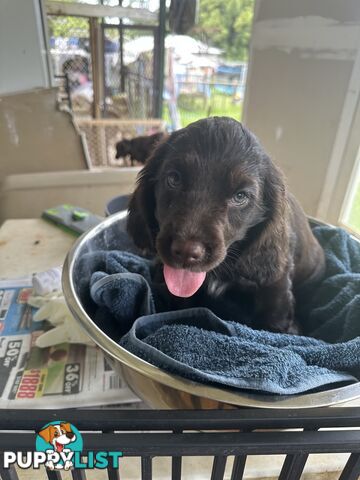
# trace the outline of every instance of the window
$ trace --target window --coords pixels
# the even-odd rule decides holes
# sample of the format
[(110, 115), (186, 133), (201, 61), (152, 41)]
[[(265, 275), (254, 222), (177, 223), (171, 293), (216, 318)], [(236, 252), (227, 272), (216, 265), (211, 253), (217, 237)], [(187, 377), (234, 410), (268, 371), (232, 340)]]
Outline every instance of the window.
[(345, 199), (343, 210), (341, 216), (341, 223), (346, 227), (353, 231), (356, 235), (360, 236), (360, 148), (359, 146), (357, 157), (353, 174), (350, 183), (347, 195)]

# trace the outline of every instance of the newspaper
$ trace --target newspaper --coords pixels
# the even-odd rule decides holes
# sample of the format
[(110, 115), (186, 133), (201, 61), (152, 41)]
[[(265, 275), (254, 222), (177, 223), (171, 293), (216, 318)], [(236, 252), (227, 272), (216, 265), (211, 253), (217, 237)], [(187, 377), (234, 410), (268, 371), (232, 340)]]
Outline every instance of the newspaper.
[(26, 303), (32, 292), (32, 282), (30, 277), (12, 280), (0, 280), (0, 408), (59, 408), (84, 407), (104, 405), (123, 405), (127, 408), (135, 408), (140, 401), (126, 385), (123, 379), (112, 369), (99, 348), (76, 344), (65, 343), (46, 348), (40, 348), (35, 345), (35, 339), (50, 327), (46, 322), (33, 322), (34, 308)]

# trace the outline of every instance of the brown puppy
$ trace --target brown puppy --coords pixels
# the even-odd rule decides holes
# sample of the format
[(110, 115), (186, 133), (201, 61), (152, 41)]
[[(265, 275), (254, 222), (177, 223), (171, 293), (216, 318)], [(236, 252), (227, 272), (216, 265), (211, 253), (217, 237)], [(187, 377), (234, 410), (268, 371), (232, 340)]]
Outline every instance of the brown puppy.
[(139, 136), (134, 138), (130, 140), (122, 140), (116, 144), (116, 159), (122, 157), (130, 156), (131, 165), (134, 165), (134, 161), (144, 164), (153, 151), (156, 145), (159, 141), (163, 139), (166, 134), (163, 132), (159, 132), (148, 136)]
[(169, 291), (179, 297), (191, 297), (202, 285), (211, 295), (219, 296), (227, 289), (252, 292), (255, 297), (257, 327), (280, 332), (298, 333), (298, 328), (294, 319), (294, 305), (293, 288), (321, 275), (324, 268), (324, 253), (312, 233), (304, 213), (295, 199), (287, 190), (283, 175), (267, 155), (254, 135), (237, 121), (226, 117), (215, 117), (198, 121), (174, 133), (157, 147), (139, 176), (138, 184), (129, 205), (128, 230), (137, 246), (157, 254), (164, 265), (164, 278)]

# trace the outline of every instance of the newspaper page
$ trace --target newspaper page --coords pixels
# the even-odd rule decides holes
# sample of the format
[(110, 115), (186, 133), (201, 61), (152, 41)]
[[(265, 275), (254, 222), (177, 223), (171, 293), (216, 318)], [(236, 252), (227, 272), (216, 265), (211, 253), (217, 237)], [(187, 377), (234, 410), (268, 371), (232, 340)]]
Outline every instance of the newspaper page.
[(0, 280), (0, 408), (64, 408), (109, 405), (123, 405), (127, 408), (135, 408), (141, 402), (126, 385), (120, 375), (113, 371), (99, 348), (85, 345), (65, 343), (41, 349), (35, 345), (35, 339), (50, 327), (46, 322), (33, 322), (34, 308), (26, 303), (32, 292), (31, 277), (12, 280)]

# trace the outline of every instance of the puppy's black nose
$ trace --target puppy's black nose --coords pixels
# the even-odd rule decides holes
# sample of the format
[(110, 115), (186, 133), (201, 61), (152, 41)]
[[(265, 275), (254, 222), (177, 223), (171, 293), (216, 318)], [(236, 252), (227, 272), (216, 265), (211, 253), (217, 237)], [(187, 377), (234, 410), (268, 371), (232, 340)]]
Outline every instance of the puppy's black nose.
[(191, 240), (183, 241), (178, 239), (174, 239), (171, 245), (171, 253), (174, 259), (175, 260), (185, 266), (190, 266), (198, 262), (204, 258), (205, 254), (205, 248), (203, 244), (197, 241), (189, 241)]

